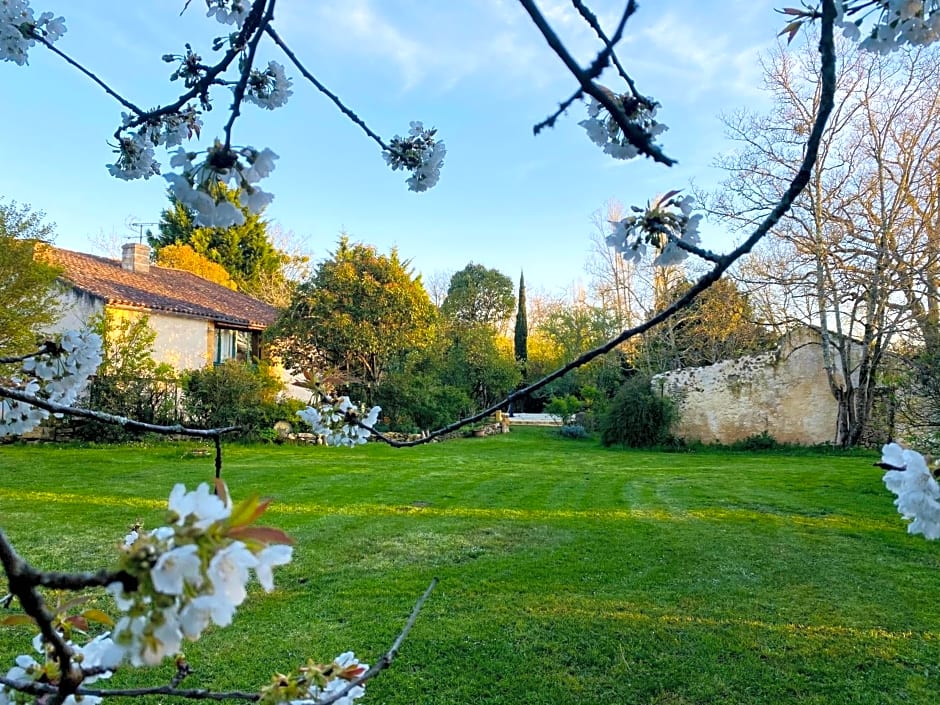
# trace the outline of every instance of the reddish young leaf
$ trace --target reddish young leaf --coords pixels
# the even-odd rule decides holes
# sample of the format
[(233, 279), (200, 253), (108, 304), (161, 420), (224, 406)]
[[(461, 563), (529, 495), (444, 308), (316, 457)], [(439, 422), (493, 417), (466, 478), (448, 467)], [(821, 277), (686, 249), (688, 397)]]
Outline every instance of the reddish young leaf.
[(269, 527), (240, 526), (236, 527), (229, 531), (228, 535), (232, 538), (253, 541), (265, 545), (273, 543), (286, 544), (294, 544), (294, 539), (280, 529)]

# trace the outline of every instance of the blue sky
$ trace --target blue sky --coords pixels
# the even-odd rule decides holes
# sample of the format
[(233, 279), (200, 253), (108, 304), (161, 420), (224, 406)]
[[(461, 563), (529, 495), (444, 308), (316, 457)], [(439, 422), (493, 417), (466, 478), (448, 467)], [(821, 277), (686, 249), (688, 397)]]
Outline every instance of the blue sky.
[[(388, 170), (376, 145), (288, 66), (294, 92), (286, 107), (270, 112), (246, 105), (235, 129), (235, 143), (270, 148), (280, 155), (276, 170), (261, 186), (276, 196), (266, 215), (301, 241), (315, 260), (327, 256), (341, 230), (386, 252), (393, 246), (424, 275), (460, 269), (472, 260), (516, 277), (522, 268), (531, 287), (547, 293), (559, 293), (584, 276), (592, 214), (611, 199), (640, 205), (664, 190), (689, 186), (714, 187), (722, 175), (709, 166), (715, 155), (732, 147), (724, 138), (718, 113), (742, 107), (761, 108), (759, 53), (770, 48), (783, 22), (774, 5), (743, 0), (642, 2), (619, 52), (641, 91), (662, 103), (658, 118), (669, 126), (660, 143), (679, 164), (670, 169), (643, 159), (616, 163), (591, 144), (577, 122), (585, 117), (583, 104), (576, 104), (554, 129), (533, 137), (531, 128), (573, 91), (574, 83), (515, 0), (464, 0), (457, 2), (402, 0), (280, 0), (274, 26), (312, 71), (387, 140), (406, 131), (412, 119), (437, 128), (448, 150), (440, 184), (426, 194), (408, 192), (403, 173)], [(156, 221), (166, 202), (164, 180), (125, 182), (111, 178), (104, 165), (114, 160), (107, 143), (120, 119), (121, 108), (99, 88), (49, 52), (35, 46), (28, 67), (0, 63), (4, 102), (0, 115), (1, 196), (45, 211), (57, 225), (59, 247), (93, 252), (93, 240), (135, 237), (127, 222)], [(201, 0), (179, 16), (184, 0), (32, 0), (36, 13), (48, 10), (66, 16), (67, 34), (56, 44), (138, 105), (152, 106), (175, 98), (161, 54), (181, 52), (187, 40), (207, 57), (209, 38), (223, 33), (219, 24), (205, 19)], [(544, 0), (539, 5), (582, 62), (593, 56), (598, 46), (566, 1)], [(219, 90), (213, 112), (205, 116), (204, 146), (220, 131), (229, 97)], [(590, 5), (609, 29), (622, 4), (605, 0)], [(724, 249), (730, 240), (713, 227), (705, 244)], [(263, 56), (288, 64), (271, 45)], [(616, 86), (612, 72), (604, 82)]]

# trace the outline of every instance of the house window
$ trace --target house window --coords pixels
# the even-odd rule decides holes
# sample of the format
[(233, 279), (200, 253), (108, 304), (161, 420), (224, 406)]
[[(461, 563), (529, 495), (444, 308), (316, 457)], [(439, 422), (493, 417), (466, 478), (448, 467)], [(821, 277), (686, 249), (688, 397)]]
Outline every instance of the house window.
[(250, 332), (230, 329), (216, 329), (215, 364), (220, 364), (228, 360), (233, 359), (246, 363), (252, 360), (252, 341)]

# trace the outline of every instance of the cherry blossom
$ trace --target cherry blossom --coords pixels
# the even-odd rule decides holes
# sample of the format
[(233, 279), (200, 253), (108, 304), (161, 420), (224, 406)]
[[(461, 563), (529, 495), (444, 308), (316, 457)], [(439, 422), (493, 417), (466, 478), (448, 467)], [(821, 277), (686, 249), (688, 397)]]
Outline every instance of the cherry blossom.
[(318, 407), (309, 407), (297, 412), (298, 416), (312, 427), (313, 433), (322, 437), (327, 445), (351, 447), (365, 443), (371, 435), (370, 429), (377, 423), (381, 407), (375, 406), (363, 417), (358, 408), (346, 395), (333, 400), (328, 400)]
[(648, 244), (659, 253), (652, 263), (657, 266), (668, 266), (680, 263), (687, 258), (689, 253), (682, 245), (697, 247), (700, 242), (698, 228), (702, 218), (700, 214), (692, 215), (694, 199), (690, 196), (677, 197), (678, 191), (672, 191), (655, 200), (644, 209), (632, 207), (635, 214), (610, 223), (613, 229), (606, 239), (607, 244), (621, 254), (625, 260), (639, 262), (646, 254)]
[[(89, 331), (79, 332), (70, 331), (64, 334), (59, 343), (47, 343), (43, 352), (26, 359), (21, 366), (21, 374), (12, 376), (5, 381), (6, 386), (51, 402), (68, 406), (74, 402), (101, 361), (101, 337)], [(49, 416), (49, 412), (29, 404), (3, 397), (0, 401), (0, 436), (21, 434), (30, 431)]]
[(384, 158), (393, 171), (404, 169), (412, 172), (412, 176), (406, 180), (410, 190), (417, 192), (427, 191), (438, 183), (446, 151), (444, 143), (436, 139), (436, 128), (424, 129), (422, 122), (414, 121), (410, 123), (409, 136), (403, 137), (397, 135), (391, 140), (390, 149), (384, 153)]
[(43, 12), (37, 21), (27, 0), (0, 0), (0, 61), (11, 61), (19, 65), (26, 65), (28, 49), (35, 45), (37, 37), (53, 44), (66, 32), (64, 17), (56, 17), (50, 12)]
[[(586, 130), (591, 141), (602, 148), (606, 154), (616, 159), (629, 160), (640, 154), (636, 147), (627, 140), (620, 127), (596, 98), (591, 98), (587, 108), (589, 118), (578, 123)], [(607, 91), (608, 97), (621, 111), (625, 118), (652, 138), (668, 130), (667, 126), (655, 120), (656, 110), (659, 104), (646, 100), (641, 100), (629, 94), (619, 95)]]
[(903, 448), (894, 442), (884, 446), (882, 450), (882, 464), (891, 467), (884, 475), (884, 481), (887, 488), (898, 497), (894, 502), (903, 518), (910, 521), (907, 531), (912, 534), (922, 534), (926, 539), (935, 540), (940, 538), (940, 486), (929, 468), (924, 456), (915, 451)]
[(272, 110), (285, 105), (292, 92), (290, 88), (292, 82), (286, 76), (282, 65), (274, 61), (269, 61), (268, 65), (264, 70), (252, 69), (249, 74), (245, 99), (250, 102), (266, 109)]

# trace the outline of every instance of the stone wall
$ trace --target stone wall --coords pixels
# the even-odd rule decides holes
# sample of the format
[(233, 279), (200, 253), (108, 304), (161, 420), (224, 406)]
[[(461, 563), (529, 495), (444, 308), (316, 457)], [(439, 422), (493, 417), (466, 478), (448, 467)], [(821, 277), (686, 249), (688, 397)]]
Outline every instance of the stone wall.
[(835, 442), (838, 407), (830, 391), (823, 364), (821, 343), (818, 334), (809, 328), (788, 335), (775, 351), (721, 362), (707, 367), (689, 368), (659, 375), (653, 378), (654, 389), (676, 400), (680, 419), (674, 432), (683, 439), (728, 444), (765, 432), (780, 442), (808, 445)]

